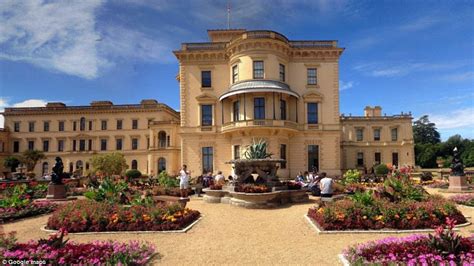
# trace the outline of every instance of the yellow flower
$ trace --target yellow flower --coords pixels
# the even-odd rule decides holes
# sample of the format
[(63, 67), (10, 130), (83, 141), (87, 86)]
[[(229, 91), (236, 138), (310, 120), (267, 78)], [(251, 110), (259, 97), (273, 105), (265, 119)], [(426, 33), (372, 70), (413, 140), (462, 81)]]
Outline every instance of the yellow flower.
[(383, 219), (383, 216), (381, 215), (379, 215), (374, 218), (376, 219), (374, 220), (379, 221)]
[(323, 213), (324, 211), (325, 210), (321, 207), (320, 207), (317, 212), (319, 213)]

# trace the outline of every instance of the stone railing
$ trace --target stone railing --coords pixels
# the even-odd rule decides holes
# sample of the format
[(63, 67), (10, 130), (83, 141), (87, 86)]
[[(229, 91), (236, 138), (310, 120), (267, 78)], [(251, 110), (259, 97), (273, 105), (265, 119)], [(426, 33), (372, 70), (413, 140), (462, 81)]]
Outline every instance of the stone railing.
[(292, 121), (286, 120), (277, 120), (263, 119), (261, 120), (251, 120), (237, 121), (224, 124), (221, 128), (222, 132), (241, 128), (250, 127), (278, 127), (287, 128), (291, 129), (298, 130), (299, 127), (297, 123)]
[(182, 49), (183, 51), (190, 50), (220, 50), (225, 49), (226, 45), (226, 43), (222, 42), (208, 42), (206, 43), (183, 43), (182, 45)]
[(316, 48), (320, 47), (327, 48), (336, 48), (337, 46), (337, 41), (333, 40), (328, 40), (330, 41), (290, 41), (289, 43), (291, 47), (296, 48)]

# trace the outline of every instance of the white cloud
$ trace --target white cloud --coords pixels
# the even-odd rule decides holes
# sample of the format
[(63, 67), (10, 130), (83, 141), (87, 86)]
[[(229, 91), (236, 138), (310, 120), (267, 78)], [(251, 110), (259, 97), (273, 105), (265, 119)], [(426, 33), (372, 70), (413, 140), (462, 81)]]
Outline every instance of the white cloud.
[[(11, 105), (9, 104), (7, 99), (3, 98), (0, 98), (0, 112), (3, 112), (5, 107), (42, 107), (46, 106), (47, 102), (47, 101), (40, 99), (28, 99), (21, 102), (15, 103)], [(3, 115), (0, 115), (0, 128), (4, 128), (4, 119)]]
[(457, 73), (446, 75), (445, 76), (441, 78), (448, 81), (457, 82), (461, 82), (470, 80), (474, 80), (474, 71), (468, 71), (466, 72)]
[(362, 73), (363, 74), (374, 77), (395, 77), (404, 76), (418, 72), (423, 72), (444, 71), (456, 69), (470, 64), (469, 62), (463, 61), (455, 61), (457, 62), (441, 63), (415, 62), (377, 62), (367, 63), (356, 65), (353, 69)]
[(430, 114), (430, 120), (434, 122), (439, 129), (460, 129), (468, 127), (474, 129), (474, 123), (473, 125), (474, 117), (474, 107), (466, 107), (468, 108), (463, 108), (451, 111), (447, 113), (441, 114)]
[(107, 64), (106, 60), (97, 56), (96, 41), (100, 37), (95, 29), (95, 10), (102, 5), (102, 1), (89, 0), (81, 1), (61, 1), (57, 2), (45, 1), (23, 1), (7, 0), (2, 2), (0, 17), (0, 44), (2, 48), (0, 52), (0, 59), (29, 62), (40, 67), (89, 79), (97, 77), (100, 68)]
[(418, 31), (426, 29), (434, 26), (442, 21), (440, 18), (441, 18), (441, 16), (431, 15), (430, 16), (422, 17), (417, 19), (413, 21), (411, 21), (399, 27), (399, 30), (404, 31)]
[(341, 91), (346, 90), (351, 88), (356, 84), (354, 83), (356, 82), (352, 81), (345, 82), (341, 80), (339, 82), (339, 90)]

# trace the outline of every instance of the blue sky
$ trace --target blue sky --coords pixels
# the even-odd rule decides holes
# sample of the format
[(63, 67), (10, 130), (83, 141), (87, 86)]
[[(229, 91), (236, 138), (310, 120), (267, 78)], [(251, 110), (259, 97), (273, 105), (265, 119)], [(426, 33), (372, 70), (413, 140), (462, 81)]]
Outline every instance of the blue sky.
[[(206, 29), (226, 28), (226, 1), (148, 1), (144, 0), (74, 1), (23, 1), (5, 0), (0, 2), (0, 109), (9, 106), (42, 106), (48, 101), (62, 101), (69, 105), (89, 104), (93, 100), (111, 100), (115, 103), (136, 103), (145, 98), (154, 98), (179, 110), (178, 84), (174, 77), (178, 71), (177, 61), (171, 51), (179, 48), (181, 42), (207, 42)], [(251, 0), (240, 1), (232, 0), (231, 5), (231, 26), (235, 28), (258, 29), (271, 29), (282, 33), (291, 39), (339, 40), (339, 45), (346, 48), (340, 60), (341, 113), (361, 115), (365, 105), (382, 105), (384, 113), (392, 114), (411, 111), (415, 118), (427, 113), (437, 125), (444, 139), (459, 132), (463, 137), (474, 138), (474, 1), (378, 1), (314, 0), (310, 1), (270, 0), (263, 1)]]

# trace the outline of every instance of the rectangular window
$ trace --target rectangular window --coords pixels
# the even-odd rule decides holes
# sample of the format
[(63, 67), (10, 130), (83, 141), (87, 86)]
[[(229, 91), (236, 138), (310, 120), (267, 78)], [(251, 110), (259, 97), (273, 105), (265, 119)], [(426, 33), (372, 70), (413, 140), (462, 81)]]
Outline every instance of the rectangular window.
[(393, 141), (397, 141), (398, 139), (398, 128), (392, 128), (391, 131), (391, 140)]
[(263, 79), (264, 77), (264, 61), (253, 61), (253, 78), (256, 79)]
[(58, 124), (58, 131), (62, 132), (63, 131), (65, 130), (65, 126), (64, 121), (59, 121)]
[(285, 65), (281, 64), (279, 66), (279, 73), (280, 81), (285, 82)]
[(319, 146), (317, 145), (308, 145), (308, 171), (312, 171), (317, 172), (319, 169)]
[(357, 155), (357, 166), (363, 166), (364, 164), (364, 156), (362, 152), (358, 152)]
[(73, 140), (72, 146), (72, 150), (75, 151), (76, 151), (77, 141), (75, 140)]
[(123, 143), (122, 139), (116, 139), (116, 150), (122, 150)]
[(34, 132), (35, 130), (35, 122), (29, 122), (29, 132)]
[(73, 131), (76, 131), (77, 129), (77, 123), (75, 120), (73, 123)]
[(286, 120), (287, 118), (286, 105), (286, 101), (284, 100), (280, 100), (280, 119), (282, 120)]
[(93, 144), (92, 143), (92, 139), (89, 139), (88, 142), (88, 150), (91, 151), (92, 149)]
[(134, 119), (133, 121), (132, 119), (132, 129), (138, 129), (138, 120)]
[(381, 153), (379, 152), (375, 152), (374, 157), (374, 161), (376, 165), (382, 164), (381, 163)]
[(234, 65), (232, 68), (232, 83), (238, 82), (239, 80), (239, 72), (238, 65)]
[(202, 147), (202, 166), (203, 172), (213, 172), (213, 147)]
[(399, 157), (397, 152), (393, 152), (395, 153), (392, 153), (392, 165), (397, 166), (398, 166), (399, 162)]
[(58, 152), (63, 152), (64, 150), (64, 140), (58, 140)]
[(201, 71), (201, 78), (202, 86), (203, 88), (207, 88), (212, 87), (211, 72), (212, 71)]
[(310, 124), (318, 124), (318, 103), (307, 103), (307, 123)]
[(307, 71), (307, 84), (310, 85), (316, 85), (317, 83), (317, 69), (315, 68), (308, 68)]
[(379, 129), (374, 129), (374, 141), (380, 141), (380, 136), (381, 130)]
[(117, 128), (117, 130), (121, 130), (123, 127), (123, 120), (117, 120), (116, 130)]
[(138, 139), (136, 138), (132, 138), (132, 150), (137, 150), (138, 148)]
[(150, 138), (147, 137), (147, 149), (150, 148)]
[(106, 151), (107, 149), (107, 140), (105, 139), (101, 139), (100, 141), (101, 151)]
[(101, 130), (107, 130), (107, 121), (106, 120), (102, 120), (101, 123)]
[(212, 105), (201, 105), (201, 125), (204, 126), (211, 126), (212, 124)]
[(43, 151), (45, 152), (49, 152), (49, 140), (44, 140), (43, 143)]
[(14, 122), (14, 132), (20, 132), (20, 122)]
[[(281, 144), (280, 147), (280, 158), (284, 160), (286, 160), (287, 157), (286, 154), (286, 144)], [(280, 168), (282, 169), (286, 169), (286, 161), (285, 162), (281, 162), (280, 164)]]
[(89, 124), (88, 127), (89, 127), (89, 131), (92, 131), (93, 126), (93, 122), (91, 119), (88, 124)]
[(50, 123), (49, 121), (45, 121), (43, 125), (43, 130), (44, 132), (48, 132), (50, 128)]
[(234, 158), (235, 160), (240, 159), (240, 145), (234, 145)]
[(235, 101), (233, 104), (233, 121), (239, 121), (240, 117), (239, 116), (240, 103), (239, 101)]
[(20, 149), (20, 142), (18, 141), (14, 141), (13, 144), (13, 151), (14, 153), (18, 153)]
[(79, 140), (79, 151), (85, 151), (86, 149), (86, 141), (84, 139), (80, 139), (82, 140)]
[(356, 131), (356, 140), (359, 141), (363, 141), (363, 129), (361, 128), (357, 128)]
[(35, 146), (34, 148), (35, 144), (34, 146), (34, 141), (28, 141), (28, 150), (34, 150)]
[(261, 120), (265, 119), (265, 98), (261, 97), (257, 97), (259, 98), (254, 98), (254, 119), (257, 120)]

